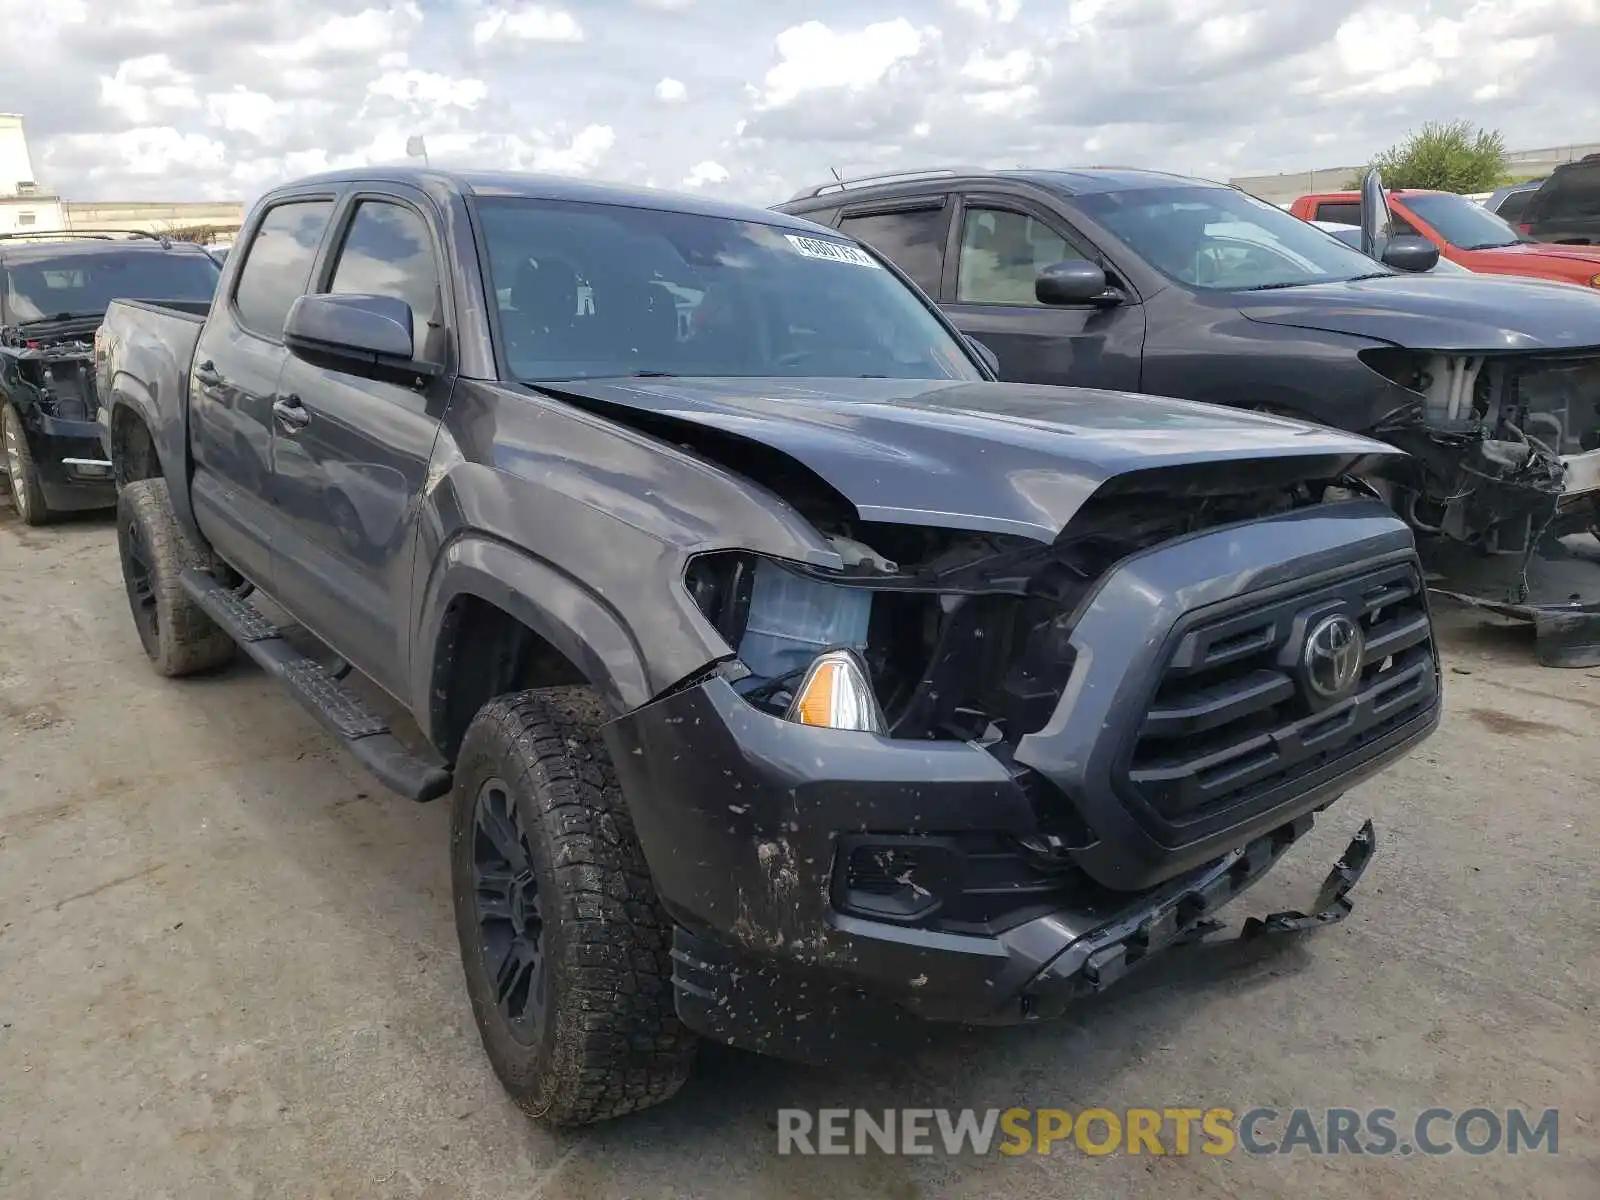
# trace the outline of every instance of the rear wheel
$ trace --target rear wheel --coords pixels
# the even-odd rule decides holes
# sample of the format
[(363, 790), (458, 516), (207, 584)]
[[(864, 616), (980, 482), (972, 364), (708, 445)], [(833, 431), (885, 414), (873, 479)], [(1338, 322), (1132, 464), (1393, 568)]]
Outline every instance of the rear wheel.
[(506, 1089), (528, 1115), (555, 1125), (580, 1125), (642, 1109), (669, 1099), (687, 1079), (696, 1041), (675, 1015), (671, 984), (670, 923), (660, 905), (599, 732), (607, 713), (597, 696), (586, 688), (552, 688), (496, 698), (479, 711), (469, 728), (456, 763), (451, 826), (454, 907), (467, 987), (486, 1054)]
[(14, 505), (19, 517), (24, 524), (34, 526), (46, 524), (53, 516), (46, 503), (39, 481), (37, 468), (32, 457), (19, 414), (13, 405), (7, 404), (0, 408), (0, 443)]
[(176, 521), (164, 479), (146, 479), (127, 484), (117, 496), (117, 534), (125, 584), (133, 619), (145, 651), (160, 674), (174, 678), (218, 667), (232, 658), (236, 647), (228, 635), (213, 622), (181, 586), (181, 575), (185, 569), (207, 570), (207, 556), (195, 548)]

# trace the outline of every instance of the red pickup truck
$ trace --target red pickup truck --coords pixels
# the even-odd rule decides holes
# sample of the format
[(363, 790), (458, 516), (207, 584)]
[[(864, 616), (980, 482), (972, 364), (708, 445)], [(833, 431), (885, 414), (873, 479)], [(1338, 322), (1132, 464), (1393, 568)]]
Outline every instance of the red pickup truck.
[[(1497, 215), (1459, 194), (1419, 189), (1396, 189), (1387, 193), (1394, 220), (1394, 233), (1419, 235), (1437, 246), (1442, 256), (1474, 272), (1532, 277), (1600, 288), (1600, 247), (1559, 245), (1530, 241)], [(1360, 225), (1360, 193), (1349, 191), (1305, 195), (1294, 201), (1289, 211), (1301, 219)]]

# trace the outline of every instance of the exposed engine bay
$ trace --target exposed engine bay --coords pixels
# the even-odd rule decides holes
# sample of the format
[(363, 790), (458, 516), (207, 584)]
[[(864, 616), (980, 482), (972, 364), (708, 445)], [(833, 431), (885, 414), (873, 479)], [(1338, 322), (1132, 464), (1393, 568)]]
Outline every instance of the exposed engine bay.
[(899, 737), (1011, 744), (1042, 727), (1055, 709), (1075, 663), (1071, 635), (1080, 605), (1114, 565), (1141, 551), (1200, 531), (1375, 492), (1356, 479), (1289, 482), (1269, 477), (1252, 489), (1243, 478), (1173, 491), (1097, 496), (1053, 545), (1019, 537), (816, 516), (817, 525), (847, 564), (843, 572), (772, 560), (741, 551), (708, 552), (692, 561), (685, 580), (693, 598), (750, 673), (735, 685), (750, 703), (776, 716), (791, 711), (800, 682), (820, 653), (843, 649), (859, 656), (881, 717), (874, 730)]
[(0, 328), (0, 394), (24, 410), (31, 405), (46, 416), (75, 420), (93, 420), (96, 414), (93, 347), (79, 332), (49, 335), (14, 327)]
[(1409, 480), (1393, 482), (1388, 498), (1414, 528), (1435, 590), (1454, 600), (1536, 622), (1545, 664), (1584, 667), (1600, 664), (1600, 354), (1470, 355), (1384, 350), (1365, 354), (1369, 364), (1400, 386), (1423, 397), (1421, 404), (1394, 414), (1370, 431), (1414, 456)]

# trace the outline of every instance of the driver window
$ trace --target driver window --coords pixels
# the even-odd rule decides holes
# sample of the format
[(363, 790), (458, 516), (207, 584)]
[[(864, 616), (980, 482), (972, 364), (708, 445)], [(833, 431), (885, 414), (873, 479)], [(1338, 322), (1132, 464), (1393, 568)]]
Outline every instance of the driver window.
[(968, 207), (965, 211), (959, 257), (956, 299), (960, 302), (988, 304), (1039, 306), (1034, 285), (1040, 271), (1048, 265), (1080, 256), (1070, 248), (1066, 240), (1033, 217), (1005, 210)]

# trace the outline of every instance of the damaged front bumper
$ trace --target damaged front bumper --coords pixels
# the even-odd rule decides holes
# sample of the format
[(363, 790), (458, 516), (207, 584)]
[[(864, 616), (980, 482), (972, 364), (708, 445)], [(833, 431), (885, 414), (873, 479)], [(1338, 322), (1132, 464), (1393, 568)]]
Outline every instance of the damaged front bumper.
[[(1042, 915), (1003, 933), (987, 947), (927, 943), (913, 961), (900, 961), (895, 969), (918, 971), (898, 1000), (791, 966), (742, 954), (714, 938), (677, 926), (672, 954), (676, 1008), (681, 1019), (704, 1037), (759, 1052), (821, 1065), (901, 1045), (923, 1020), (989, 1025), (1016, 1024), (1057, 1018), (1072, 1002), (1105, 991), (1133, 971), (1158, 959), (1165, 951), (1200, 943), (1224, 927), (1215, 914), (1263, 877), (1313, 825), (1309, 815), (1258, 838), (1249, 845), (1110, 914), (1069, 909)], [(1376, 835), (1370, 820), (1363, 825), (1327, 877), (1310, 912), (1282, 911), (1245, 920), (1236, 940), (1305, 932), (1344, 920), (1355, 908), (1349, 896), (1376, 851)], [(961, 954), (981, 954), (1002, 964), (996, 978), (985, 980), (980, 992), (949, 986), (952, 969)]]
[[(1099, 884), (1064, 858), (1051, 863), (1038, 837), (1049, 803), (1022, 772), (969, 742), (909, 742), (794, 725), (753, 709), (720, 677), (660, 699), (608, 725), (605, 735), (660, 897), (675, 923), (674, 986), (679, 1017), (706, 1037), (781, 1057), (818, 1062), (911, 1035), (926, 1021), (1003, 1025), (1049, 1018), (1168, 949), (1214, 933), (1217, 913), (1265, 875), (1339, 794), (1392, 759), (1398, 747), (1305, 791), (1294, 803), (1241, 824), (1229, 847), (1151, 887), (1123, 892)], [(1364, 866), (1373, 837), (1365, 830), (1346, 856), (1343, 873), (1310, 914), (1276, 913), (1248, 927), (1251, 934), (1328, 923), (1350, 911), (1346, 894)], [(1407, 748), (1438, 720), (1432, 709), (1407, 733)]]

